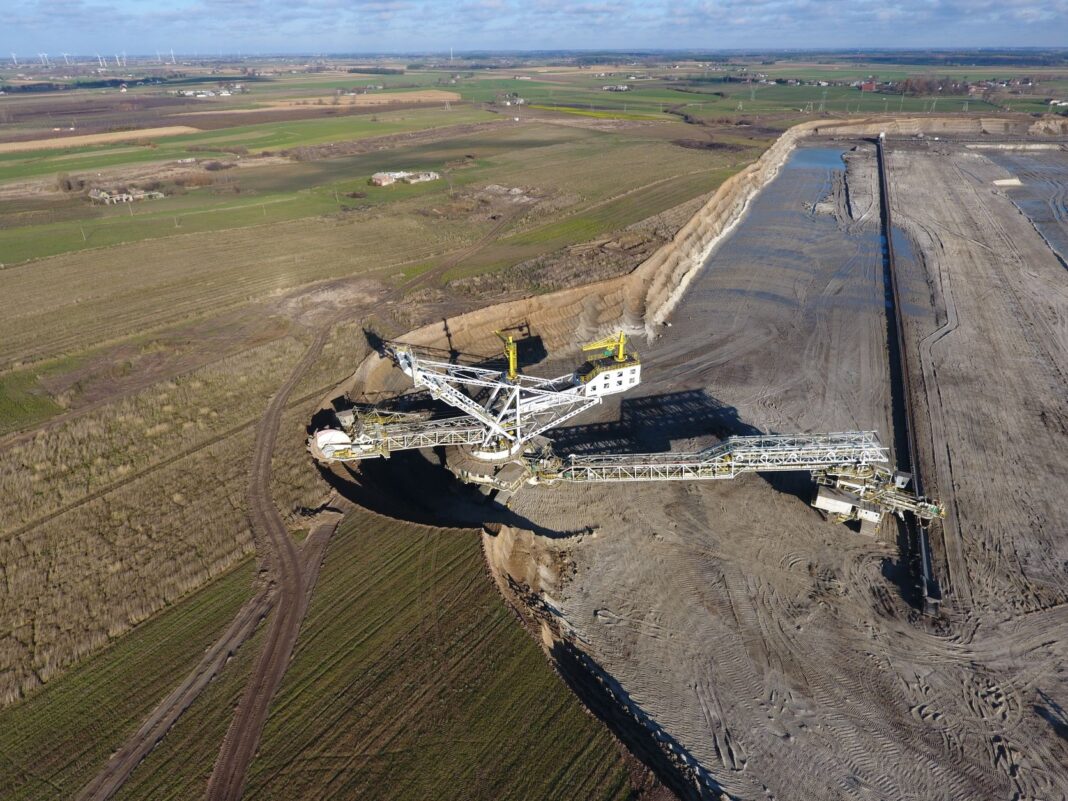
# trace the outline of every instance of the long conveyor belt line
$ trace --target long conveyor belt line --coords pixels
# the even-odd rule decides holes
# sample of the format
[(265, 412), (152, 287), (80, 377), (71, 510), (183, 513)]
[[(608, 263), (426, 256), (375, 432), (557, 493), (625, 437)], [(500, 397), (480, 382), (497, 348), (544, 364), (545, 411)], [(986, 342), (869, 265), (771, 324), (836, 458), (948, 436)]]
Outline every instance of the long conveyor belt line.
[(710, 479), (731, 479), (742, 473), (777, 471), (813, 471), (845, 465), (858, 466), (887, 463), (887, 449), (880, 444), (875, 431), (796, 436), (732, 436), (722, 443), (699, 452), (572, 456), (555, 466), (546, 465), (538, 469), (542, 480), (601, 482)]

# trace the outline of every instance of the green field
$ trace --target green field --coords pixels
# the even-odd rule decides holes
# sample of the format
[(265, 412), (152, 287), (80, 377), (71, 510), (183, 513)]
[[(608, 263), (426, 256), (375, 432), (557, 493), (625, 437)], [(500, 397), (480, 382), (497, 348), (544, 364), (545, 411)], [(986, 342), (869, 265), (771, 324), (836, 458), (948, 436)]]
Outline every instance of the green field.
[(309, 146), (342, 140), (356, 140), (439, 127), (496, 119), (496, 115), (474, 108), (460, 106), (448, 112), (438, 109), (418, 109), (347, 115), (316, 119), (250, 124), (209, 131), (148, 139), (142, 144), (119, 143), (105, 146), (85, 146), (66, 149), (0, 153), (0, 182), (59, 172), (89, 171), (118, 165), (189, 158), (233, 158), (232, 154), (211, 148), (244, 147), (252, 154)]
[(0, 435), (39, 423), (60, 412), (61, 408), (38, 383), (38, 378), (35, 372), (28, 370), (0, 374)]
[[(4, 270), (6, 294), (0, 302), (0, 364), (82, 352), (86, 348), (239, 306), (310, 281), (363, 274), (387, 277), (433, 267), (487, 234), (496, 222), (464, 216), (441, 217), (450, 202), (448, 181), (375, 190), (365, 184), (371, 169), (407, 165), (438, 167), (466, 154), (475, 156), (472, 165), (449, 175), (455, 189), (491, 183), (529, 189), (544, 200), (500, 232), (499, 239), (454, 268), (450, 276), (490, 270), (627, 226), (716, 188), (724, 177), (755, 158), (769, 140), (765, 138), (736, 151), (708, 151), (679, 147), (656, 131), (601, 132), (548, 125), (505, 126), (445, 142), (342, 159), (285, 165), (243, 179), (262, 198), (274, 193), (278, 204), (228, 206), (213, 212), (182, 217), (178, 230), (168, 214), (106, 217), (90, 242), (126, 242), (113, 248), (92, 250), (90, 259), (74, 252)], [(29, 257), (80, 244), (79, 225), (58, 223), (0, 232), (0, 239)], [(361, 212), (342, 212), (334, 191), (348, 204), (365, 207)], [(357, 188), (368, 196), (348, 202), (343, 193)], [(676, 122), (673, 129), (682, 137), (692, 129)]]
[(486, 572), (477, 531), (428, 529), (356, 511), (342, 524), (330, 546), (294, 658), (273, 707), (244, 796), (249, 799), (407, 798), (536, 799), (627, 799), (628, 777), (617, 745), (550, 670), (544, 655), (505, 607)]
[(261, 650), (267, 626), (266, 621), (231, 660), (220, 675), (208, 686), (179, 720), (163, 740), (134, 771), (124, 785), (113, 797), (117, 801), (154, 801), (198, 799), (203, 796), (225, 734), (232, 720), (234, 709), (241, 697), (255, 661)]
[(195, 665), (207, 647), (224, 630), (250, 593), (252, 564), (248, 561), (146, 622), (19, 703), (0, 711), (0, 792), (5, 801), (68, 798), (95, 775), (162, 697), (172, 690)]

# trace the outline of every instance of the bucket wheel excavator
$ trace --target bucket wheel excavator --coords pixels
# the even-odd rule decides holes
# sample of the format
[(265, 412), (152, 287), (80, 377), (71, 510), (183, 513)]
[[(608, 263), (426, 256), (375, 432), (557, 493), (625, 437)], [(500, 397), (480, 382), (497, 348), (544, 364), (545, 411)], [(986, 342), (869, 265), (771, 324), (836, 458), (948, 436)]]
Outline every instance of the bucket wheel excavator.
[(910, 474), (890, 470), (888, 452), (874, 431), (792, 435), (732, 436), (712, 447), (689, 453), (567, 455), (556, 453), (543, 434), (603, 402), (606, 397), (632, 390), (641, 383), (641, 361), (623, 332), (582, 346), (589, 358), (573, 372), (549, 379), (525, 375), (518, 368), (517, 344), (512, 336), (498, 331), (504, 347), (505, 369), (440, 360), (412, 345), (388, 344), (385, 352), (416, 387), (447, 406), (452, 413), (396, 412), (370, 407), (337, 412), (337, 425), (315, 431), (307, 443), (314, 458), (324, 464), (386, 458), (396, 451), (453, 445), (462, 452), (454, 471), (462, 480), (512, 492), (524, 483), (567, 483), (723, 480), (754, 472), (801, 471), (810, 472), (817, 486), (812, 505), (835, 521), (859, 521), (861, 533), (873, 532), (886, 514), (911, 515), (922, 523), (945, 516), (940, 505), (909, 490)]

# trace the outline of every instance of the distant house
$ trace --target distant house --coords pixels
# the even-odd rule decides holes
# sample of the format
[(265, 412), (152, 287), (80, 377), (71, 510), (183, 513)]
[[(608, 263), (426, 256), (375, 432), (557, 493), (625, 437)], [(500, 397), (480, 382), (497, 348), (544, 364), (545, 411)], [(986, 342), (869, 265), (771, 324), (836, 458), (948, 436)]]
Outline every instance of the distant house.
[(389, 172), (382, 172), (376, 173), (371, 176), (370, 183), (375, 186), (387, 186), (400, 181), (411, 184), (420, 183), (439, 179), (440, 175), (436, 172), (430, 171), (413, 172), (403, 171), (393, 171)]
[(94, 202), (106, 205), (112, 205), (120, 203), (129, 203), (137, 201), (153, 199), (163, 199), (164, 193), (156, 191), (146, 191), (138, 189), (132, 189), (127, 192), (112, 192), (94, 188), (89, 191), (89, 198)]
[(620, 84), (618, 85), (608, 85), (602, 86), (602, 91), (617, 92), (623, 92), (630, 91), (630, 86), (626, 84)]
[(859, 86), (860, 91), (865, 92), (875, 92), (877, 88), (877, 85), (875, 81), (869, 80), (871, 81), (865, 81), (860, 83)]
[(441, 177), (437, 172), (431, 171), (422, 171), (424, 172), (409, 173), (402, 177), (401, 180), (407, 183), (412, 184), (437, 180)]

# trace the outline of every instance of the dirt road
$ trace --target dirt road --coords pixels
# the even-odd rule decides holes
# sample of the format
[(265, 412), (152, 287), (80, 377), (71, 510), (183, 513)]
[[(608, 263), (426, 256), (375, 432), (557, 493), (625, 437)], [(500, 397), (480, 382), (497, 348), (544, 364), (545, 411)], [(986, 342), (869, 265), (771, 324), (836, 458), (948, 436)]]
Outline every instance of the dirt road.
[(252, 635), (261, 621), (271, 609), (273, 601), (266, 591), (261, 591), (244, 605), (227, 630), (208, 650), (193, 672), (169, 695), (161, 702), (126, 744), (113, 754), (107, 765), (76, 797), (77, 801), (103, 801), (111, 797), (122, 785), (137, 766), (166, 734), (178, 719), (223, 668), (229, 659)]
[[(107, 765), (78, 795), (79, 801), (103, 801), (111, 797), (243, 644), (252, 636), (260, 622), (270, 613), (268, 637), (222, 747), (207, 791), (207, 798), (235, 799), (241, 796), (248, 765), (256, 750), (270, 704), (288, 664), (328, 542), (342, 515), (330, 511), (315, 526), (301, 547), (297, 547), (281, 519), (270, 493), (270, 465), (281, 417), (286, 409), (292, 392), (309, 367), (318, 359), (338, 317), (321, 326), (298, 364), (273, 398), (258, 425), (247, 494), (255, 541), (266, 571), (266, 586), (242, 608), (228, 629), (208, 651), (196, 669), (157, 706), (133, 736), (112, 756)], [(337, 499), (326, 506), (343, 509), (346, 505)], [(321, 389), (308, 397), (319, 397)]]
[(208, 786), (207, 799), (233, 801), (241, 797), (248, 767), (256, 751), (271, 702), (286, 670), (307, 608), (309, 589), (318, 570), (318, 560), (310, 565), (301, 555), (275, 505), (270, 488), (271, 463), (281, 419), (290, 395), (305, 373), (319, 358), (337, 319), (320, 329), (287, 380), (273, 397), (258, 426), (247, 493), (251, 519), (258, 552), (263, 556), (275, 601), (275, 610), (269, 622), (267, 639), (226, 736)]

